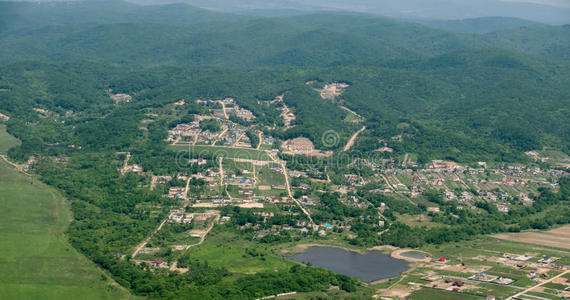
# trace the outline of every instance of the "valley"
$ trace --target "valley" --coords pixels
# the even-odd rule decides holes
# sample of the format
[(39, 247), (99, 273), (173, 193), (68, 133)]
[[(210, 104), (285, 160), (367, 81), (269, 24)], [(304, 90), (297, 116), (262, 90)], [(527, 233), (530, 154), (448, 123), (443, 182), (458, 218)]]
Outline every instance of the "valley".
[(564, 299), (570, 297), (570, 260), (568, 228), (570, 221), (570, 66), (568, 25), (547, 25), (525, 20), (496, 17), (461, 20), (405, 20), (344, 12), (293, 13), (280, 11), (234, 14), (179, 4), (143, 6), (124, 1), (90, 0), (79, 2), (22, 3), (0, 2), (0, 182), (2, 242), (0, 246), (0, 299), (131, 299)]

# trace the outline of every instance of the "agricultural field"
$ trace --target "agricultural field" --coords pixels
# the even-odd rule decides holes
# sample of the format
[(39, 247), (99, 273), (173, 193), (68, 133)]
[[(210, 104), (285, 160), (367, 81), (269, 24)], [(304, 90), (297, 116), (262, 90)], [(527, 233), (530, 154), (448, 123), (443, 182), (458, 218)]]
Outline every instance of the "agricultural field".
[(568, 249), (570, 250), (570, 225), (566, 225), (558, 228), (547, 231), (539, 232), (508, 233), (494, 235), (494, 237), (505, 240), (523, 242), (525, 243), (552, 247)]
[[(0, 215), (0, 254), (0, 299), (121, 299), (132, 298), (123, 288), (112, 282), (110, 278), (68, 244), (64, 232), (71, 216), (68, 205), (58, 192), (38, 181), (17, 172), (1, 160), (0, 165), (0, 201), (3, 205)], [(14, 141), (0, 133), (1, 141)]]

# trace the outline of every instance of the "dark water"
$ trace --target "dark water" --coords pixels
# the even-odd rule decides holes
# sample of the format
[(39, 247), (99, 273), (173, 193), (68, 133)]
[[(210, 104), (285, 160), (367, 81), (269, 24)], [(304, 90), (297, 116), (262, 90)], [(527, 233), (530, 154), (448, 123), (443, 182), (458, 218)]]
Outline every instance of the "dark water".
[(328, 247), (311, 247), (306, 252), (293, 255), (288, 258), (304, 263), (309, 262), (313, 265), (320, 266), (337, 273), (359, 278), (366, 282), (370, 282), (382, 279), (396, 276), (408, 269), (407, 263), (402, 260), (395, 259), (388, 255), (378, 251), (371, 251), (363, 254), (338, 248)]
[(406, 252), (400, 253), (401, 256), (407, 257), (415, 259), (424, 259), (428, 257), (429, 257), (429, 255), (425, 253), (418, 251), (410, 251)]

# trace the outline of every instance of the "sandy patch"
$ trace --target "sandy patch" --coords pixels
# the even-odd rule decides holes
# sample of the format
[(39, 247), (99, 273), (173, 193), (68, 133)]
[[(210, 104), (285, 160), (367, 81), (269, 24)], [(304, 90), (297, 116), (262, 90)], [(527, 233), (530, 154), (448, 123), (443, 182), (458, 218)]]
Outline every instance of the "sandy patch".
[(203, 208), (208, 208), (219, 207), (222, 205), (218, 204), (211, 203), (205, 202), (207, 203), (196, 203), (192, 205), (192, 207)]
[(264, 208), (264, 204), (262, 203), (246, 203), (242, 204), (236, 205), (242, 208)]
[[(404, 260), (410, 262), (427, 262), (431, 261), (431, 256), (429, 253), (421, 251), (410, 249), (397, 249), (399, 250), (392, 251), (391, 254), (392, 257), (397, 259)], [(400, 254), (407, 252), (409, 252), (412, 251), (424, 253), (430, 256), (423, 259), (419, 259), (403, 256)]]

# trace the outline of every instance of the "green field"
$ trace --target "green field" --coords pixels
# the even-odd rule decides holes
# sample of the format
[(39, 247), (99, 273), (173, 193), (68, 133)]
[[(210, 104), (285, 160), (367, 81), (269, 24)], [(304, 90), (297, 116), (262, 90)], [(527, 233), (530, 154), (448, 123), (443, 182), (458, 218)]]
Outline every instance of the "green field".
[[(68, 244), (64, 233), (71, 217), (68, 205), (63, 197), (55, 190), (14, 170), (4, 162), (0, 160), (0, 202), (2, 206), (0, 214), (0, 299), (119, 299), (130, 298), (128, 292), (112, 283), (94, 264), (77, 252)], [(4, 141), (8, 141), (13, 145), (17, 143), (0, 132), (0, 141), (4, 152), (7, 148)]]
[(207, 261), (209, 265), (226, 268), (232, 272), (247, 273), (265, 271), (272, 271), (275, 269), (282, 270), (292, 266), (294, 262), (272, 254), (268, 247), (251, 241), (245, 240), (234, 233), (221, 231), (219, 228), (214, 227), (203, 244), (197, 247), (190, 248), (187, 254), (191, 257), (203, 261)]
[(259, 171), (258, 175), (259, 184), (257, 185), (265, 185), (269, 186), (274, 185), (281, 185), (285, 186), (286, 185), (285, 176), (282, 174), (275, 173), (271, 171), (270, 167), (277, 167), (277, 165), (273, 165), (275, 166), (266, 166), (258, 169)]
[(6, 125), (0, 124), (0, 154), (5, 153), (11, 148), (18, 145), (20, 141), (11, 135), (9, 135), (6, 131)]
[(252, 149), (230, 148), (228, 147), (216, 146), (194, 145), (196, 146), (188, 145), (172, 145), (170, 148), (179, 151), (189, 151), (193, 154), (212, 155), (220, 156), (230, 158), (238, 158), (255, 160), (266, 161), (271, 161), (271, 158), (263, 151)]
[(437, 223), (431, 221), (432, 218), (426, 214), (413, 216), (408, 214), (402, 214), (394, 213), (398, 220), (408, 225), (408, 226), (417, 227), (424, 227), (431, 228), (442, 227), (446, 227), (446, 225), (445, 224)]
[(414, 292), (410, 295), (408, 299), (413, 300), (471, 300), (475, 300), (486, 299), (483, 297), (469, 295), (461, 293), (447, 291), (443, 290), (439, 290), (427, 288), (424, 288)]

